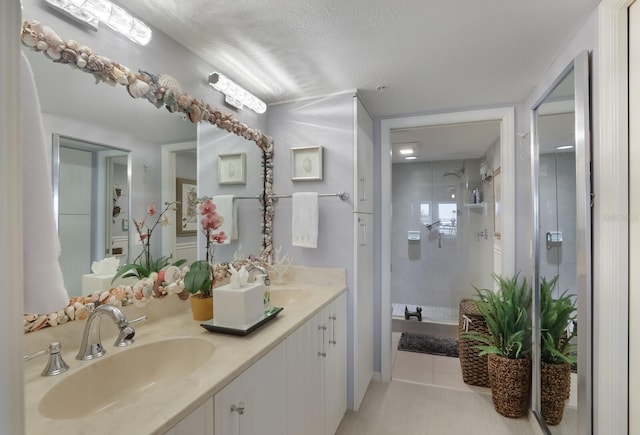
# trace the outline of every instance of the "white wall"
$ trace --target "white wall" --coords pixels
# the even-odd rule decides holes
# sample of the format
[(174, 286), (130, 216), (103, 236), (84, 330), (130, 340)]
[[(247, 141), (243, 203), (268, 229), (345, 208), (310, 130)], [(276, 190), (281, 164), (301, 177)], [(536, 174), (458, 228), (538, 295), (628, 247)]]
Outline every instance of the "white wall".
[[(325, 193), (350, 192), (349, 201), (342, 201), (336, 197), (319, 198), (319, 232), (317, 249), (291, 247), (291, 199), (281, 199), (275, 204), (274, 235), (274, 248), (282, 247), (282, 254), (289, 253), (293, 256), (294, 264), (312, 266), (342, 268), (346, 269), (348, 312), (353, 313), (354, 247), (353, 220), (354, 152), (354, 133), (353, 93), (272, 106), (268, 109), (268, 131), (275, 139), (274, 164), (274, 192), (278, 194), (290, 194), (294, 192), (311, 191)], [(324, 146), (324, 176), (322, 181), (291, 181), (290, 148)], [(353, 396), (353, 315), (348, 316), (348, 395), (351, 404)]]

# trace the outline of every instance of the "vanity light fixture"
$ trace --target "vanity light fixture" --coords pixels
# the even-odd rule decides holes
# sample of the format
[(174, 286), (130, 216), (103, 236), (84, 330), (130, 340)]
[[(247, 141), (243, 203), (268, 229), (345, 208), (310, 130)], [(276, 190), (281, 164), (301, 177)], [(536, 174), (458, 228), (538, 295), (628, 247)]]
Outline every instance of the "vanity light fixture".
[(225, 101), (229, 104), (239, 109), (243, 109), (244, 105), (259, 114), (265, 113), (267, 106), (264, 102), (225, 76), (218, 72), (214, 72), (209, 75), (208, 82), (213, 88), (225, 94)]
[(99, 23), (102, 22), (112, 29), (124, 35), (134, 42), (140, 45), (146, 45), (150, 42), (152, 35), (151, 29), (139, 19), (135, 18), (124, 9), (114, 4), (107, 0), (46, 0), (47, 3), (74, 19), (88, 25), (95, 30), (98, 30)]
[(488, 168), (485, 162), (482, 162), (480, 166), (480, 173), (481, 179), (484, 183), (485, 182), (491, 181), (493, 172), (492, 169)]
[(573, 149), (574, 147), (574, 145), (565, 145), (561, 146), (558, 146), (554, 149), (559, 150), (566, 150)]

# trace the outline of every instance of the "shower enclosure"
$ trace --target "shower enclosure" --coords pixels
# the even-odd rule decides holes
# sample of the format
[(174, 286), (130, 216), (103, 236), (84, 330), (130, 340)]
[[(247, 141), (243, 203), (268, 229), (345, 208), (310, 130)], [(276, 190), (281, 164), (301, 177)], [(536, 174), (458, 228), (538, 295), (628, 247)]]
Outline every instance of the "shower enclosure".
[[(392, 200), (393, 212), (391, 241), (391, 299), (393, 307), (394, 330), (398, 330), (396, 324), (404, 319), (405, 306), (412, 312), (419, 305), (422, 309), (422, 324), (458, 325), (458, 307), (461, 298), (470, 297), (475, 294), (474, 286), (480, 288), (492, 288), (494, 216), (493, 185), (490, 176), (481, 180), (481, 166), (489, 159), (485, 157), (476, 159), (432, 161), (428, 162), (396, 163), (392, 164)], [(411, 319), (413, 331), (416, 319)]]

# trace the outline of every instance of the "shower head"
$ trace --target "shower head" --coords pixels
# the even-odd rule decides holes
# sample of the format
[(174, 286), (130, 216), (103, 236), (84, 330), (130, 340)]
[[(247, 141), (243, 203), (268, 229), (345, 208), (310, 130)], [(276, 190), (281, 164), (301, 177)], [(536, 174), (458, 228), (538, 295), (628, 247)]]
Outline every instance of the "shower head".
[(465, 163), (463, 160), (463, 164), (461, 169), (454, 171), (450, 171), (443, 174), (443, 178), (444, 177), (448, 175), (453, 175), (459, 177), (457, 178), (461, 178), (465, 173), (466, 168), (465, 167)]

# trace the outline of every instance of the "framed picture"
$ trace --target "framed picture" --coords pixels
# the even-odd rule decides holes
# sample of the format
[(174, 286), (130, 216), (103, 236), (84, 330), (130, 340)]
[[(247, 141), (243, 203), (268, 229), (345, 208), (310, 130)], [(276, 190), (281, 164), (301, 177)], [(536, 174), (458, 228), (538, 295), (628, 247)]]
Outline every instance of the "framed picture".
[(198, 218), (197, 214), (198, 210), (197, 184), (196, 180), (180, 178), (176, 178), (176, 199), (178, 203), (176, 207), (176, 235), (180, 237), (196, 235), (198, 222)]
[(500, 168), (497, 168), (493, 174), (494, 205), (494, 235), (496, 239), (501, 240), (501, 183)]
[(223, 185), (242, 184), (246, 184), (246, 153), (234, 154), (218, 155), (218, 184)]
[(296, 181), (319, 180), (323, 179), (323, 146), (319, 146), (315, 147), (311, 147), (291, 148), (291, 180)]

